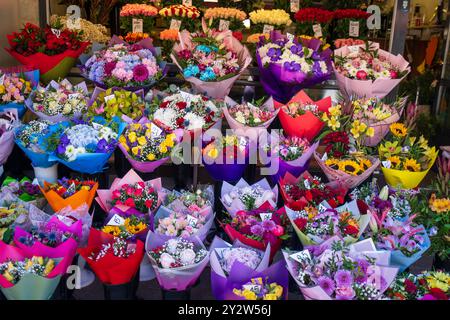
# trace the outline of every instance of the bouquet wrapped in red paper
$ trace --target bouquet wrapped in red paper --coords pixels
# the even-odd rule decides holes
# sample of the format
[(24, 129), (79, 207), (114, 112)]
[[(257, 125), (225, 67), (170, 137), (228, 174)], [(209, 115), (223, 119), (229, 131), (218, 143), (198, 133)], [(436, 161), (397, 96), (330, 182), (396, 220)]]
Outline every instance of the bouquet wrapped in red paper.
[(6, 49), (13, 57), (21, 63), (27, 66), (33, 66), (40, 70), (41, 78), (44, 83), (48, 83), (52, 80), (57, 80), (60, 78), (65, 78), (75, 63), (78, 58), (86, 49), (90, 43), (88, 42), (82, 42), (79, 33), (68, 29), (61, 30), (48, 26), (41, 28), (28, 22), (20, 32), (15, 32), (7, 36), (10, 47)]
[(139, 240), (135, 243), (130, 242), (119, 237), (115, 237), (95, 229), (91, 229), (87, 247), (78, 249), (79, 254), (85, 259), (90, 267), (95, 273), (102, 283), (110, 285), (118, 285), (130, 282), (138, 271), (139, 267), (144, 255), (144, 244)]
[(254, 210), (248, 211), (238, 211), (233, 219), (224, 221), (223, 226), (225, 231), (232, 241), (238, 240), (244, 244), (260, 250), (265, 250), (268, 244), (270, 243), (270, 259), (272, 260), (274, 256), (279, 249), (283, 240), (288, 238), (289, 236), (286, 231), (286, 225), (289, 223), (284, 208), (278, 210), (273, 207), (269, 202), (265, 202), (262, 206)]

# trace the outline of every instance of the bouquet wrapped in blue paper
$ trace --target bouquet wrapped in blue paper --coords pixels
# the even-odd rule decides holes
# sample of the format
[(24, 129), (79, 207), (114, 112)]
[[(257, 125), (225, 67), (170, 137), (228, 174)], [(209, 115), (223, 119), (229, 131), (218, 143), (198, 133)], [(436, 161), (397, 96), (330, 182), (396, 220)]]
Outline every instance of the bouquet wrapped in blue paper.
[(111, 121), (107, 121), (103, 118), (99, 117), (95, 117), (87, 120), (79, 120), (67, 121), (52, 125), (49, 129), (49, 133), (41, 139), (40, 144), (43, 149), (49, 154), (49, 160), (61, 163), (73, 170), (77, 172), (92, 174), (103, 171), (105, 165), (117, 146), (118, 142), (118, 138), (122, 133), (126, 126), (119, 118), (115, 117)]

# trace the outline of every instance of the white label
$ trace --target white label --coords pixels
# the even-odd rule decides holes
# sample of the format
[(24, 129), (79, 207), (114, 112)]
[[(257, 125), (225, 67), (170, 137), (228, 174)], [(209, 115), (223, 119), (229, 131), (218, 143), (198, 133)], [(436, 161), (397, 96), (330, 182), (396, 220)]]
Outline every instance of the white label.
[(323, 201), (323, 202), (319, 204), (318, 209), (319, 213), (321, 213), (331, 208), (327, 202), (325, 201)]
[(268, 212), (270, 213), (260, 213), (261, 220), (263, 221), (270, 220), (272, 217), (272, 213)]
[(120, 216), (116, 214), (115, 214), (108, 223), (108, 225), (113, 226), (121, 226), (125, 224), (125, 219)]
[(156, 138), (160, 136), (163, 130), (159, 128), (159, 127), (152, 123), (151, 126), (151, 136), (152, 138)]
[(382, 165), (386, 168), (390, 169), (391, 167), (391, 161), (387, 160), (388, 161), (382, 161)]
[(311, 189), (310, 183), (308, 179), (306, 179), (305, 178), (304, 183), (305, 188), (309, 190), (310, 189)]
[(219, 23), (219, 31), (225, 31), (229, 30), (230, 21), (221, 19)]
[(317, 24), (313, 25), (313, 27), (314, 37), (319, 38), (321, 38), (323, 35), (322, 31), (321, 24)]
[(263, 28), (263, 34), (269, 34), (274, 30), (274, 26), (273, 25), (269, 25), (265, 24)]
[(245, 284), (247, 285), (243, 285), (244, 290), (248, 290), (254, 292), (258, 294), (261, 290), (261, 286), (256, 284)]
[(132, 21), (132, 32), (135, 33), (143, 33), (143, 19), (139, 19), (133, 18)]
[(184, 5), (189, 7), (192, 6), (192, 0), (183, 0), (182, 3)]
[(1, 77), (0, 78), (0, 85), (3, 85), (4, 81), (6, 75), (5, 74)]
[(290, 0), (290, 9), (291, 13), (295, 13), (299, 10), (300, 4), (300, 0)]
[(69, 187), (66, 192), (69, 194), (71, 193), (75, 193), (76, 189), (76, 187), (75, 183), (72, 183)]
[(311, 259), (311, 256), (309, 250), (304, 250), (290, 255), (290, 259), (291, 258), (296, 261), (300, 263), (302, 263), (306, 261)]
[(322, 157), (321, 160), (323, 161), (327, 161), (328, 159), (327, 153), (325, 152)]
[(175, 30), (179, 31), (181, 26), (181, 20), (173, 19), (171, 21), (170, 28), (171, 30)]
[(349, 212), (349, 210), (347, 206), (348, 205), (343, 205), (343, 206), (336, 208), (336, 210), (338, 213)]
[(295, 37), (296, 36), (290, 33), (287, 33), (286, 35), (289, 41), (294, 41)]
[(360, 48), (360, 46), (356, 45), (352, 46), (349, 46), (348, 48), (351, 53), (358, 53)]
[(109, 95), (104, 97), (104, 101), (107, 102), (115, 98), (115, 95), (113, 94), (111, 95)]
[(193, 98), (193, 95), (189, 93), (182, 91), (179, 92), (179, 93), (182, 97), (184, 101), (185, 102), (189, 105), (191, 102)]
[(350, 21), (349, 26), (349, 36), (352, 37), (359, 37), (359, 30), (360, 24), (359, 26), (359, 21)]
[(189, 225), (192, 227), (195, 227), (197, 225), (198, 219), (190, 215), (186, 215), (188, 216), (186, 217)]
[(59, 38), (61, 34), (61, 30), (60, 29), (56, 29), (52, 28), (51, 30), (54, 35), (58, 38)]

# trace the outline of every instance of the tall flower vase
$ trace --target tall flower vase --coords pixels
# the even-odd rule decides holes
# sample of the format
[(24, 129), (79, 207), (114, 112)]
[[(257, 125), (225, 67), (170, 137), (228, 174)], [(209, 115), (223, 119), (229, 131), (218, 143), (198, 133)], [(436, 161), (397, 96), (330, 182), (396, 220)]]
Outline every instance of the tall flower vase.
[(50, 183), (56, 183), (58, 178), (58, 164), (54, 164), (53, 166), (47, 168), (39, 167), (33, 167), (35, 175), (35, 177), (38, 181), (41, 186), (44, 186), (44, 181), (46, 181)]
[(156, 275), (152, 266), (149, 260), (147, 255), (144, 255), (143, 259), (140, 265), (140, 269), (139, 280), (141, 282), (153, 280), (156, 276)]

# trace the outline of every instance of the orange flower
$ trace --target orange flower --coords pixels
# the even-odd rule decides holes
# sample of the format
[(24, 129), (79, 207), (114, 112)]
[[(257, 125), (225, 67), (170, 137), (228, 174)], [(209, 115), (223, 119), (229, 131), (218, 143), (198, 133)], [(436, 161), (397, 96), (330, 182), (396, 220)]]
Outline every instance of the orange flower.
[(179, 34), (178, 30), (167, 29), (160, 32), (160, 40), (177, 41), (178, 39), (178, 34)]

